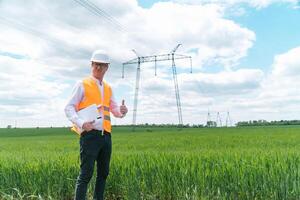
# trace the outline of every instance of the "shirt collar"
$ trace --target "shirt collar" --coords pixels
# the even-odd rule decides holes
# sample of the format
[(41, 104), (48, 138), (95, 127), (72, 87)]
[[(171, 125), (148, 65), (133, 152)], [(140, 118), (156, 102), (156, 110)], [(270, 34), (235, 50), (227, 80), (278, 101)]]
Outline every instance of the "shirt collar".
[(95, 78), (95, 77), (91, 75), (91, 78), (95, 81), (102, 86), (103, 81), (101, 82), (99, 82), (101, 81)]

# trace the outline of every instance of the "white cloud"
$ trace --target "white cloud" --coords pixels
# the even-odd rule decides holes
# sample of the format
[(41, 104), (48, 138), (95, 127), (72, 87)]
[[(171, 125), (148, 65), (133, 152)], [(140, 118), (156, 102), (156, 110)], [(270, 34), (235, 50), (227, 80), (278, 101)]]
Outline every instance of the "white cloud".
[(300, 51), (300, 47), (292, 49), (286, 53), (279, 55), (275, 56), (275, 60), (273, 65), (272, 76), (275, 78), (281, 78), (279, 79), (286, 78), (290, 79), (293, 78), (299, 78), (300, 76), (300, 61), (299, 57)]
[(248, 93), (260, 87), (260, 83), (262, 80), (264, 75), (262, 71), (257, 69), (242, 69), (235, 71), (226, 71), (214, 74), (200, 73), (192, 74), (183, 74), (179, 76), (181, 80), (180, 80), (183, 90), (194, 90), (203, 94), (204, 95), (226, 95), (224, 96), (230, 95)]
[(294, 119), (299, 118), (300, 100), (300, 78), (299, 74), (300, 70), (300, 58), (299, 60), (300, 47), (292, 49), (285, 53), (278, 55), (274, 57), (274, 62), (272, 66), (272, 70), (264, 80), (262, 83), (262, 86), (257, 95), (250, 98), (240, 98), (235, 101), (237, 108), (241, 109), (246, 110), (253, 115), (256, 113), (261, 113), (264, 118), (275, 119)]
[(280, 100), (282, 97), (283, 103), (287, 100), (299, 99), (300, 95), (299, 93), (300, 89), (300, 60), (299, 55), (300, 51), (300, 47), (292, 49), (285, 53), (275, 56), (273, 65), (272, 66), (272, 70), (269, 76), (265, 81), (263, 89), (265, 91), (260, 95), (265, 98), (280, 98), (276, 100)]
[(64, 89), (69, 85), (55, 79), (51, 80), (47, 80), (47, 72), (42, 69), (46, 66), (41, 65), (26, 59), (14, 59), (7, 56), (0, 56), (0, 83), (1, 81), (0, 90), (0, 107), (1, 111), (0, 116), (0, 120), (24, 120), (24, 118), (35, 118), (38, 116), (43, 117), (48, 115), (48, 113), (54, 112), (58, 107), (50, 109), (50, 103), (60, 95), (63, 94)]

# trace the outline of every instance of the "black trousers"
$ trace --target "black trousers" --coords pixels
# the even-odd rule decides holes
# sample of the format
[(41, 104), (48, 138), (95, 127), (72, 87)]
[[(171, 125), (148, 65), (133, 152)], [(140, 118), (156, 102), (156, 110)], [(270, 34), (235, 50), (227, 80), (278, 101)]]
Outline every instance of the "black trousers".
[(75, 193), (75, 200), (85, 200), (89, 181), (90, 181), (93, 175), (94, 167), (96, 161), (97, 165), (97, 172), (96, 183), (94, 193), (94, 200), (104, 200), (104, 191), (105, 187), (106, 179), (109, 173), (109, 167), (112, 149), (111, 135), (106, 131), (103, 136), (101, 133), (103, 132), (97, 130), (93, 130), (88, 132), (83, 133), (80, 139), (80, 158), (81, 162), (80, 167), (80, 173), (77, 179)]

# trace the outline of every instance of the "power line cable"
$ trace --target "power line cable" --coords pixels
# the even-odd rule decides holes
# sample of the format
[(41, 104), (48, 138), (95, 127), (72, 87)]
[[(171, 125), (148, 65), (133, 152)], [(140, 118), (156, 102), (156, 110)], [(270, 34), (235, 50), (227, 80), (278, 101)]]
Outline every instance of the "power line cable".
[(121, 23), (120, 23), (112, 16), (102, 9), (101, 9), (96, 5), (90, 1), (89, 0), (85, 0), (86, 2), (101, 13), (103, 13), (104, 16), (109, 20), (115, 23), (122, 29), (124, 29), (124, 28)]
[(91, 12), (98, 17), (102, 19), (105, 18), (107, 22), (108, 22), (115, 27), (118, 31), (123, 32), (125, 32), (125, 29), (116, 19), (93, 3), (87, 0), (73, 0), (77, 3)]

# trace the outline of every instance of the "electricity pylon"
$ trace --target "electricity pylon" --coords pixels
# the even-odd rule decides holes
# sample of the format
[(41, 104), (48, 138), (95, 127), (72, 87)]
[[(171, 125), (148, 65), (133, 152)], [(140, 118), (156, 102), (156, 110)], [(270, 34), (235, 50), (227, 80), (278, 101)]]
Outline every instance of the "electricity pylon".
[(217, 126), (222, 127), (222, 122), (221, 117), (219, 113), (220, 112), (217, 112), (217, 116), (216, 120)]
[(229, 114), (229, 110), (227, 113), (226, 122), (226, 127), (231, 126), (232, 126), (232, 122)]
[(122, 78), (124, 78), (124, 69), (125, 65), (136, 64), (137, 64), (136, 78), (136, 82), (134, 99), (133, 120), (132, 119), (133, 131), (136, 124), (137, 109), (139, 88), (140, 76), (141, 64), (143, 63), (150, 62), (154, 62), (155, 64), (155, 77), (157, 74), (156, 75), (157, 62), (162, 61), (172, 60), (172, 70), (174, 83), (176, 100), (178, 115), (178, 122), (179, 126), (182, 126), (183, 124), (180, 96), (178, 85), (177, 77), (177, 73), (176, 69), (175, 60), (180, 59), (189, 59), (190, 61), (191, 71), (190, 71), (192, 74), (192, 57), (187, 55), (175, 54), (175, 53), (181, 44), (178, 44), (170, 53), (166, 54), (157, 55), (145, 56), (141, 56), (137, 54), (135, 50), (133, 50), (137, 57), (137, 58), (128, 61), (124, 63), (123, 64), (122, 74)]

